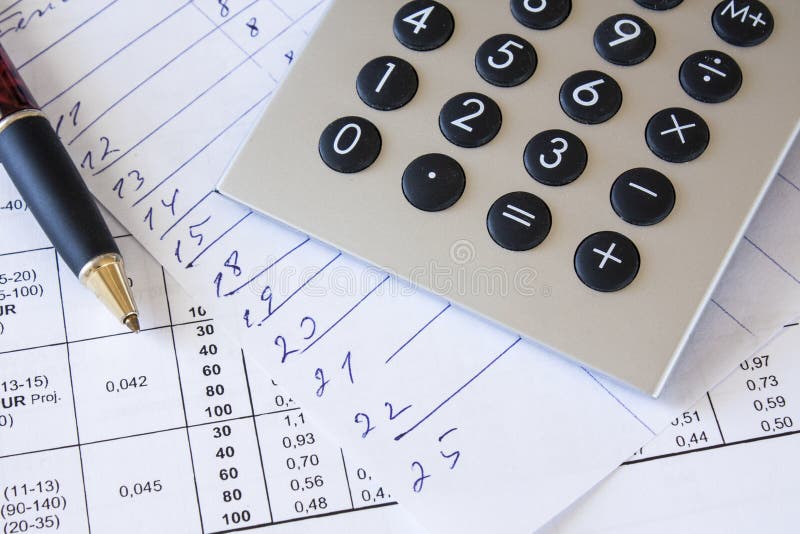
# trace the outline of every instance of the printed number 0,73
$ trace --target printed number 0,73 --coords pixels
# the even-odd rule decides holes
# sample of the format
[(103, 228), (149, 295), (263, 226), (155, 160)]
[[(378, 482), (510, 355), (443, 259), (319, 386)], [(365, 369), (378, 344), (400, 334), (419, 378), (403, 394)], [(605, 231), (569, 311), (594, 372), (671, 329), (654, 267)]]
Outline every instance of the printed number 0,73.
[(470, 98), (463, 102), (463, 106), (465, 107), (473, 105), (477, 105), (478, 108), (476, 112), (467, 115), (453, 121), (451, 121), (451, 124), (464, 130), (471, 133), (474, 129), (465, 122), (482, 115), (485, 109), (485, 105), (481, 100), (474, 98)]

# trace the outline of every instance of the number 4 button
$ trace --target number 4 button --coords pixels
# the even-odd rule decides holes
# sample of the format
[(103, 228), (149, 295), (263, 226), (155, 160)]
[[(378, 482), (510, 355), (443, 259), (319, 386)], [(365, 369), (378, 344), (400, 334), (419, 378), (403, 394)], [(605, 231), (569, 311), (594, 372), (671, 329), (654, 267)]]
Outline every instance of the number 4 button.
[(396, 38), (406, 47), (418, 51), (428, 51), (438, 48), (448, 41), (454, 31), (454, 22), (452, 14), (443, 4), (430, 0), (415, 0), (409, 2), (399, 9), (394, 18), (393, 29)]

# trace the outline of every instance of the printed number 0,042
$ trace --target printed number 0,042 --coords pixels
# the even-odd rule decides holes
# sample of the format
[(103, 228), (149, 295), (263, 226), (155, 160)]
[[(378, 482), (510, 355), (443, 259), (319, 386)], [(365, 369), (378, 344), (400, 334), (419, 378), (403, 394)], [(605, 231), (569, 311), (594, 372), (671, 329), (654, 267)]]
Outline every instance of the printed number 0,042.
[(485, 104), (480, 100), (476, 98), (470, 98), (466, 100), (461, 104), (465, 107), (476, 105), (478, 110), (473, 113), (469, 114), (458, 119), (451, 121), (451, 124), (466, 131), (472, 133), (474, 129), (465, 122), (482, 115), (485, 110)]

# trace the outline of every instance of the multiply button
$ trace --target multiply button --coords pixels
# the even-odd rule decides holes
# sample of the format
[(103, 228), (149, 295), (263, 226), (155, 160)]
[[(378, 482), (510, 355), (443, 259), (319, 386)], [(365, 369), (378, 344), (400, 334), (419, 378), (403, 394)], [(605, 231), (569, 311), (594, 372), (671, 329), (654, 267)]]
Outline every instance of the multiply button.
[(404, 46), (417, 51), (428, 51), (438, 48), (448, 41), (454, 31), (454, 20), (452, 14), (446, 6), (431, 0), (414, 0), (401, 7), (395, 15), (393, 27), (394, 35)]
[(700, 156), (705, 150), (709, 142), (710, 136), (708, 126), (700, 116), (690, 110), (682, 108), (670, 108), (657, 112), (647, 124), (645, 135), (648, 146), (657, 156), (666, 161), (678, 163), (688, 162)]
[(738, 46), (755, 46), (765, 41), (772, 33), (774, 26), (774, 19), (769, 9), (760, 0), (724, 0), (715, 7), (712, 16), (712, 25), (717, 34), (728, 43)]
[(722, 52), (711, 50), (705, 50), (691, 55), (682, 63), (679, 73), (680, 82), (683, 88), (692, 98), (705, 103), (719, 103), (730, 99), (737, 93), (742, 83), (742, 71), (734, 59)]
[(487, 216), (487, 228), (490, 235), (497, 244), (506, 249), (516, 251), (523, 251), (531, 249), (539, 245), (547, 236), (551, 227), (551, 216), (549, 208), (540, 198), (530, 193), (518, 191), (503, 195), (492, 204)]
[(614, 210), (622, 219), (631, 224), (643, 226), (656, 224), (666, 218), (673, 208), (675, 201), (675, 190), (669, 179), (659, 172), (648, 168), (634, 168), (623, 173), (617, 178), (611, 189), (611, 203)]
[(591, 289), (604, 292), (612, 292), (622, 289), (631, 283), (637, 275), (640, 264), (639, 252), (633, 242), (623, 235), (612, 231), (603, 231), (591, 235), (584, 239), (577, 248), (574, 259), (574, 268), (580, 280)]
[(433, 153), (421, 156), (412, 161), (405, 170), (402, 177), (402, 190), (407, 200), (415, 207), (421, 210), (431, 212), (443, 210), (453, 205), (461, 196), (465, 188), (466, 180), (462, 167), (452, 158), (443, 154)]
[(569, 16), (571, 9), (571, 0), (511, 0), (511, 8), (512, 14), (517, 21), (530, 28), (538, 30), (544, 30), (553, 28), (559, 25)]

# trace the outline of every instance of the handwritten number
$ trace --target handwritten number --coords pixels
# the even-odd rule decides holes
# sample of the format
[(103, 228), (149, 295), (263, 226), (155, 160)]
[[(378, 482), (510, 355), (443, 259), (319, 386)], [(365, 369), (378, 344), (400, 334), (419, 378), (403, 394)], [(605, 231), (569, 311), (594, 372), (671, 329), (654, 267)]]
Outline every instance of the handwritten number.
[(85, 154), (85, 155), (80, 165), (82, 169), (86, 169), (88, 165), (89, 170), (94, 170), (93, 156), (91, 150)]
[(371, 425), (370, 421), (369, 416), (364, 413), (360, 412), (354, 416), (354, 422), (358, 424), (363, 422), (365, 425), (365, 429), (363, 433), (362, 431), (361, 437), (365, 439), (371, 431), (375, 429), (375, 427)]
[(176, 249), (175, 247), (174, 255), (179, 263), (182, 263), (182, 259), (180, 253), (181, 241), (177, 239)]
[(112, 190), (117, 192), (118, 198), (123, 199), (124, 197), (122, 191), (122, 187), (124, 182), (124, 178), (120, 178), (116, 183), (112, 189)]
[(285, 363), (287, 358), (291, 355), (298, 352), (298, 349), (288, 349), (286, 341), (283, 336), (277, 335), (274, 341), (275, 345), (282, 348), (283, 354), (281, 360), (281, 364)]
[(396, 414), (394, 411), (393, 405), (388, 401), (384, 403), (384, 406), (388, 408), (389, 414), (389, 420), (392, 421), (398, 417), (404, 412), (412, 407), (412, 405), (408, 405), (400, 409)]
[(460, 451), (455, 451), (451, 453), (446, 453), (443, 451), (439, 451), (443, 458), (448, 459), (453, 459), (449, 467), (450, 470), (454, 469), (460, 457)]
[(143, 186), (144, 182), (144, 178), (138, 170), (135, 169), (128, 172), (127, 176), (136, 180), (138, 183), (135, 189), (136, 192)]
[(347, 369), (348, 376), (351, 384), (354, 384), (353, 373), (352, 375), (351, 358), (351, 353), (352, 352), (348, 351), (341, 366), (341, 369)]
[(103, 154), (100, 161), (103, 161), (110, 155), (117, 152), (120, 152), (120, 149), (110, 149), (110, 142), (109, 138), (105, 136), (100, 136), (100, 140), (104, 145)]
[(195, 233), (195, 229), (196, 229), (207, 223), (211, 218), (211, 216), (207, 216), (203, 221), (189, 226), (189, 233), (190, 237), (198, 240), (197, 245), (198, 247), (202, 245), (204, 238), (204, 236), (201, 232)]
[(425, 474), (424, 469), (421, 463), (417, 461), (413, 461), (411, 465), (412, 471), (418, 471), (418, 476), (415, 480), (412, 487), (415, 493), (420, 493), (423, 488), (425, 479), (429, 478), (431, 475)]
[(250, 36), (253, 38), (257, 37), (259, 33), (259, 29), (257, 26), (257, 18), (253, 17), (249, 19), (249, 20), (246, 24), (250, 31)]
[(148, 223), (149, 229), (151, 231), (154, 229), (153, 224), (153, 209), (154, 208), (150, 207), (147, 212), (143, 220), (143, 221)]
[(222, 276), (223, 276), (221, 272), (218, 272), (218, 273), (215, 277), (213, 282), (215, 286), (216, 290), (216, 297), (219, 298), (221, 297), (221, 286)]
[(226, 260), (224, 263), (224, 266), (233, 269), (233, 275), (237, 277), (241, 275), (242, 269), (239, 267), (238, 262), (239, 254), (238, 250), (234, 250)]
[(273, 311), (272, 298), (273, 300), (273, 294), (270, 286), (266, 285), (264, 288), (260, 296), (260, 300), (267, 303), (267, 311), (265, 316), (261, 320), (257, 325), (260, 326), (272, 315)]
[(309, 324), (311, 329), (309, 333), (304, 337), (305, 340), (309, 340), (314, 336), (316, 329), (316, 322), (312, 317), (306, 316), (301, 320), (300, 324), (301, 330), (305, 324)]
[(316, 379), (320, 381), (320, 385), (318, 387), (316, 391), (316, 396), (321, 398), (324, 394), (325, 388), (330, 381), (330, 380), (325, 379), (323, 369), (317, 368), (314, 375)]
[(229, 0), (218, 0), (218, 3), (220, 7), (220, 16), (222, 17), (226, 17), (230, 14), (230, 10), (227, 4)]
[(179, 188), (176, 188), (173, 193), (170, 201), (161, 200), (161, 204), (166, 208), (169, 208), (172, 216), (176, 215), (175, 214), (175, 206), (176, 198), (179, 192)]
[(289, 50), (288, 52), (284, 54), (284, 56), (287, 60), (287, 64), (291, 64), (294, 58), (294, 52), (293, 50)]
[(246, 308), (243, 315), (243, 319), (247, 328), (251, 328), (253, 325), (250, 321), (250, 310)]

